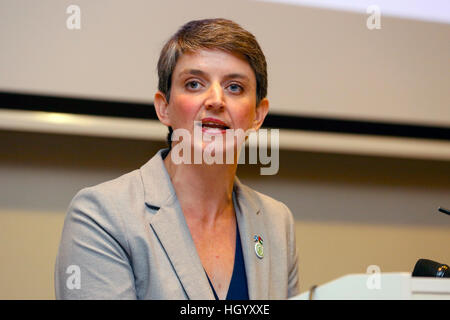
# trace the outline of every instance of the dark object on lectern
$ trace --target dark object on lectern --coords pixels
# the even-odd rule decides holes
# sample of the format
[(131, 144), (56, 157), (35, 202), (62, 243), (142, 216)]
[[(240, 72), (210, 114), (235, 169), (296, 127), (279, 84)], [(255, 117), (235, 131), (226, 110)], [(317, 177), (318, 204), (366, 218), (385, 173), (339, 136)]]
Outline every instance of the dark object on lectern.
[(450, 210), (446, 209), (442, 207), (439, 207), (438, 210), (439, 211), (448, 215), (450, 215)]
[(434, 261), (426, 259), (419, 259), (416, 264), (413, 271), (412, 276), (415, 277), (429, 277), (446, 278), (450, 278), (450, 269), (448, 265), (444, 264)]

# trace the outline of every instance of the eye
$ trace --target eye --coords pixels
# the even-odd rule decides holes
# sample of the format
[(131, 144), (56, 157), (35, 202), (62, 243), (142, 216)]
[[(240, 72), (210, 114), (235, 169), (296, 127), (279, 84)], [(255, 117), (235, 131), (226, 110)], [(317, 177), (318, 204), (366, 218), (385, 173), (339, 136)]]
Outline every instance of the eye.
[(195, 80), (194, 80), (187, 82), (185, 86), (186, 86), (186, 88), (193, 90), (199, 89), (201, 85), (201, 83)]
[(235, 93), (239, 93), (243, 91), (243, 87), (241, 85), (234, 83), (233, 83), (228, 86), (228, 87), (231, 92)]

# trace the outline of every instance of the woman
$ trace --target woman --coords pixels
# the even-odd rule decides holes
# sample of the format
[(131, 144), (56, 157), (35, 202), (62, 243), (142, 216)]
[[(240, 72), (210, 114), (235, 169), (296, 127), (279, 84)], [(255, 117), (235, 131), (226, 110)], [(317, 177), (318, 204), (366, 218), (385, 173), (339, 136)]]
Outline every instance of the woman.
[[(232, 21), (221, 19), (208, 19), (188, 22), (168, 41), (162, 50), (158, 64), (159, 89), (154, 98), (154, 104), (159, 120), (169, 128), (169, 148), (161, 150), (141, 168), (113, 180), (79, 191), (71, 202), (65, 222), (55, 268), (55, 289), (57, 299), (284, 299), (298, 294), (298, 265), (292, 214), (284, 204), (257, 192), (242, 184), (236, 176), (238, 151), (234, 153), (231, 161), (195, 161), (194, 154), (209, 154), (224, 160), (227, 153), (240, 150), (241, 139), (226, 140), (226, 132), (258, 130), (268, 111), (266, 61), (254, 36)], [(186, 139), (196, 134), (197, 130), (201, 131), (201, 139)], [(184, 161), (176, 161), (181, 155)]]

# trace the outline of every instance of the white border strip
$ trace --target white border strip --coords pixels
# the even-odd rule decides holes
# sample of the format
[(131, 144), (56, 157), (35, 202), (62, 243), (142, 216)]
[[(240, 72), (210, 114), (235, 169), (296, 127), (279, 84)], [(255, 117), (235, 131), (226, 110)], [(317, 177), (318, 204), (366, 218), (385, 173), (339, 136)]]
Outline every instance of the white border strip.
[[(296, 150), (316, 152), (326, 152), (350, 154), (436, 160), (450, 161), (450, 142), (437, 140), (406, 138), (352, 134), (327, 133), (280, 129), (280, 149)], [(128, 119), (102, 116), (94, 116), (32, 111), (3, 110), (0, 113), (0, 129), (6, 130), (63, 134), (151, 140), (164, 141), (167, 136), (167, 128), (157, 120)]]
[(33, 111), (27, 111), (7, 110), (0, 110), (0, 128), (9, 130), (64, 134), (110, 137), (141, 139), (158, 140), (165, 139), (167, 135), (167, 128), (159, 122), (154, 120), (128, 119), (114, 117), (82, 115), (60, 113)]
[(375, 156), (398, 157), (405, 158), (422, 159), (441, 160), (450, 161), (450, 141), (435, 140), (429, 139), (409, 138), (355, 134), (323, 133), (289, 130), (280, 130), (280, 149), (287, 149), (300, 150), (319, 152), (327, 152)]
[(358, 13), (368, 15), (367, 10), (369, 6), (375, 5), (380, 8), (380, 11), (383, 16), (388, 16), (397, 18), (412, 19), (422, 21), (450, 24), (450, 4), (448, 0), (361, 0), (275, 0), (259, 0), (257, 1), (301, 6)]

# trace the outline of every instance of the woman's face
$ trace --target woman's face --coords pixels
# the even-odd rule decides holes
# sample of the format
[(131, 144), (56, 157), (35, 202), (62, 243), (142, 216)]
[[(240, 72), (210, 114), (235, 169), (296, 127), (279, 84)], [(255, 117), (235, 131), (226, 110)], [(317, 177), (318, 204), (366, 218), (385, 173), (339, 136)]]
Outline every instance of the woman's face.
[(230, 129), (241, 129), (245, 132), (252, 129), (257, 130), (261, 125), (268, 111), (268, 100), (263, 98), (257, 109), (256, 104), (256, 79), (253, 71), (248, 62), (241, 56), (219, 50), (201, 50), (193, 53), (185, 53), (178, 60), (172, 76), (170, 100), (167, 104), (163, 94), (159, 92), (155, 95), (155, 105), (159, 118), (165, 125), (170, 126), (175, 130), (182, 128), (188, 130), (193, 138), (195, 121), (199, 121), (197, 129), (201, 128), (203, 135), (207, 135), (224, 138), (226, 131)]

